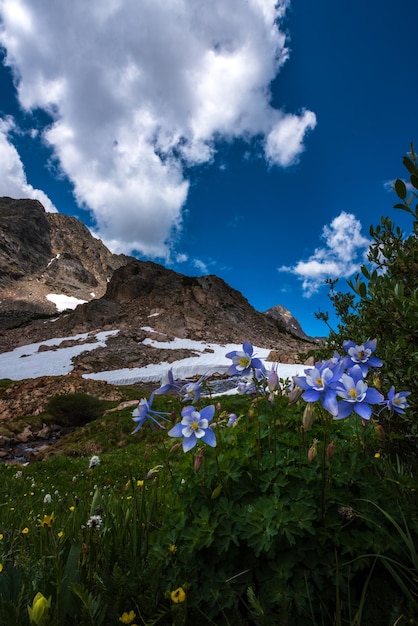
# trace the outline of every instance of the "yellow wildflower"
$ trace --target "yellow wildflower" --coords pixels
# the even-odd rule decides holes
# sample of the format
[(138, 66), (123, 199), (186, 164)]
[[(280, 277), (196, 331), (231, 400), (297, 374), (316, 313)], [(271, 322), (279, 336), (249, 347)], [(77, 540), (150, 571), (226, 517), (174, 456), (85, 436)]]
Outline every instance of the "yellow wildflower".
[(40, 523), (43, 528), (51, 528), (54, 522), (54, 513), (50, 514), (52, 515), (44, 515), (44, 517), (42, 521), (40, 519)]
[(2, 541), (4, 536), (2, 535), (4, 534), (0, 533), (0, 541)]
[(75, 508), (73, 505), (69, 507), (69, 509), (71, 512), (75, 510)]
[(186, 598), (186, 594), (183, 588), (181, 587), (180, 587), (175, 590), (171, 592), (171, 599), (173, 603), (180, 603), (184, 602)]
[(137, 480), (137, 487), (142, 487), (144, 483), (144, 480)]
[(33, 601), (32, 606), (28, 606), (28, 610), (29, 616), (31, 623), (38, 624), (44, 623), (44, 619), (46, 616), (51, 605), (51, 597), (48, 598), (48, 601), (42, 593), (38, 592), (35, 597)]
[(26, 527), (21, 531), (22, 535), (23, 533), (24, 535), (29, 533), (29, 529), (30, 528)]
[(374, 456), (374, 458), (379, 459), (381, 455), (380, 452), (376, 452)]
[(175, 554), (177, 550), (177, 549), (176, 545), (172, 544), (169, 547), (169, 551), (173, 554)]
[(58, 532), (57, 535), (60, 539), (64, 534), (62, 530)]
[(0, 574), (3, 570), (3, 564), (0, 563)]
[(120, 622), (127, 625), (132, 623), (136, 616), (135, 612), (132, 609), (129, 613), (125, 612), (122, 615), (119, 619)]

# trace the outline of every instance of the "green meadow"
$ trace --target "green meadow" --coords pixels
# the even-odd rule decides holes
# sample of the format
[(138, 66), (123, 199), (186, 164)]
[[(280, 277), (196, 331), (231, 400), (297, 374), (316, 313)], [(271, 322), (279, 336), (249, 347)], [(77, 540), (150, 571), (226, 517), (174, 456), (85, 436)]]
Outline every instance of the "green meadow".
[[(230, 354), (230, 375), (247, 379), (238, 395), (211, 397), (204, 394), (205, 379), (184, 385), (172, 379), (160, 389), (122, 388), (126, 399), (138, 399), (138, 407), (106, 412), (113, 404), (70, 398), (60, 400), (60, 420), (77, 414), (77, 427), (58, 442), (44, 460), (24, 465), (6, 463), (0, 464), (0, 624), (7, 626), (77, 626), (146, 625), (403, 626), (418, 624), (417, 390), (418, 342), (418, 180), (417, 157), (412, 146), (404, 160), (406, 179), (394, 182), (399, 201), (396, 207), (411, 216), (411, 232), (405, 236), (387, 216), (370, 231), (372, 242), (367, 263), (349, 285), (352, 290), (339, 292), (337, 283), (330, 281), (330, 298), (341, 322), (315, 354), (315, 365), (293, 380), (279, 380), (272, 365), (261, 364), (244, 338), (242, 349)], [(57, 418), (57, 406), (51, 405), (48, 413), (33, 419), (49, 422)]]

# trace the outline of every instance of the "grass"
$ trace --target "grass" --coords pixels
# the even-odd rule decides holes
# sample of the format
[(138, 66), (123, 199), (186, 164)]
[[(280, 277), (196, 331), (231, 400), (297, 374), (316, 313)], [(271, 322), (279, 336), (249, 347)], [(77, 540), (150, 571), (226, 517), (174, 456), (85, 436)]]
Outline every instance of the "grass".
[[(132, 407), (115, 410), (119, 403), (103, 403), (104, 415), (63, 436), (42, 460), (25, 466), (0, 464), (0, 626), (30, 626), (28, 606), (32, 606), (39, 591), (46, 598), (44, 624), (51, 626), (109, 626), (136, 613), (130, 624), (167, 626), (199, 623), (221, 626), (258, 625), (368, 626), (383, 623), (377, 599), (383, 584), (393, 616), (388, 625), (406, 626), (411, 615), (415, 618), (414, 604), (416, 555), (411, 548), (417, 535), (417, 520), (409, 515), (416, 505), (414, 471), (393, 460), (373, 428), (359, 429), (356, 421), (345, 420), (333, 424), (332, 436), (337, 442), (333, 459), (327, 459), (320, 442), (317, 462), (309, 463), (306, 455), (314, 437), (321, 438), (321, 420), (316, 420), (311, 433), (301, 432), (303, 404), (288, 407), (284, 398), (273, 407), (265, 400), (254, 401), (252, 396), (225, 396), (211, 400), (217, 407), (216, 417), (217, 449), (204, 448), (202, 469), (194, 470), (198, 449), (187, 454), (163, 431), (145, 426), (133, 437)], [(173, 397), (155, 396), (153, 409), (179, 415), (183, 404)], [(151, 390), (134, 386), (121, 388), (124, 401), (150, 396)], [(342, 504), (355, 515), (344, 520), (336, 511)], [(229, 413), (238, 414), (237, 427), (226, 429)], [(29, 423), (26, 417), (12, 422), (14, 431)], [(46, 413), (33, 419), (38, 425), (53, 419)], [(398, 536), (391, 552), (387, 537), (395, 530)], [(100, 465), (88, 467), (92, 455), (100, 456)], [(405, 511), (398, 512), (395, 499), (402, 501)], [(95, 516), (101, 516), (98, 528), (91, 526)], [(386, 512), (389, 492), (393, 501)]]

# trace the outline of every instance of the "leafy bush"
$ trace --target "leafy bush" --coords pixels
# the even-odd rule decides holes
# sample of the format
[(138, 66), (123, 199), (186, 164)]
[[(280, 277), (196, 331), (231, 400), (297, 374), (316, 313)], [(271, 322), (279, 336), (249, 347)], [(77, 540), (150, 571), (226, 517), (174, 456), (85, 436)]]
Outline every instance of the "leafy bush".
[[(407, 172), (407, 182), (397, 179), (393, 187), (400, 201), (393, 207), (409, 214), (412, 220), (410, 233), (406, 236), (388, 217), (382, 217), (379, 225), (370, 227), (372, 242), (368, 254), (368, 263), (361, 266), (361, 272), (348, 284), (352, 291), (345, 294), (335, 290), (336, 281), (328, 281), (331, 286), (330, 297), (340, 321), (337, 331), (332, 331), (322, 354), (335, 350), (340, 351), (344, 340), (357, 336), (361, 342), (376, 337), (384, 365), (379, 374), (381, 385), (408, 389), (411, 393), (410, 405), (412, 410), (406, 415), (396, 415), (396, 421), (385, 425), (413, 440), (418, 433), (418, 423), (415, 417), (418, 407), (418, 379), (416, 375), (418, 366), (418, 202), (418, 160), (412, 144), (411, 151), (402, 159)], [(316, 316), (327, 321), (327, 314), (320, 313)]]
[(94, 396), (79, 392), (81, 393), (63, 394), (58, 394), (52, 397), (47, 403), (46, 410), (54, 419), (59, 424), (63, 426), (81, 426), (99, 417), (103, 411), (103, 402)]

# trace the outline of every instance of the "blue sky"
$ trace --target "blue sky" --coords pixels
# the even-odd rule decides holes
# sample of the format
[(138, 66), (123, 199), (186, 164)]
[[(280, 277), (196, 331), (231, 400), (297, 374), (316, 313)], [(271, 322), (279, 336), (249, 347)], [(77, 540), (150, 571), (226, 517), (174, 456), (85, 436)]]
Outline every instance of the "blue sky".
[(416, 0), (370, 0), (366, 2), (294, 0), (210, 0), (99, 0), (54, 0), (46, 12), (36, 0), (0, 0), (0, 195), (38, 198), (47, 209), (77, 216), (113, 250), (160, 262), (175, 270), (189, 275), (216, 274), (238, 290), (261, 312), (278, 303), (289, 309), (309, 335), (326, 335), (326, 326), (315, 318), (315, 310), (331, 310), (324, 279), (339, 278), (342, 289), (361, 263), (367, 250), (370, 224), (378, 224), (381, 215), (388, 215), (407, 231), (409, 217), (391, 208), (397, 200), (389, 185), (404, 174), (402, 159), (417, 136), (418, 87), (415, 48), (418, 7)]

